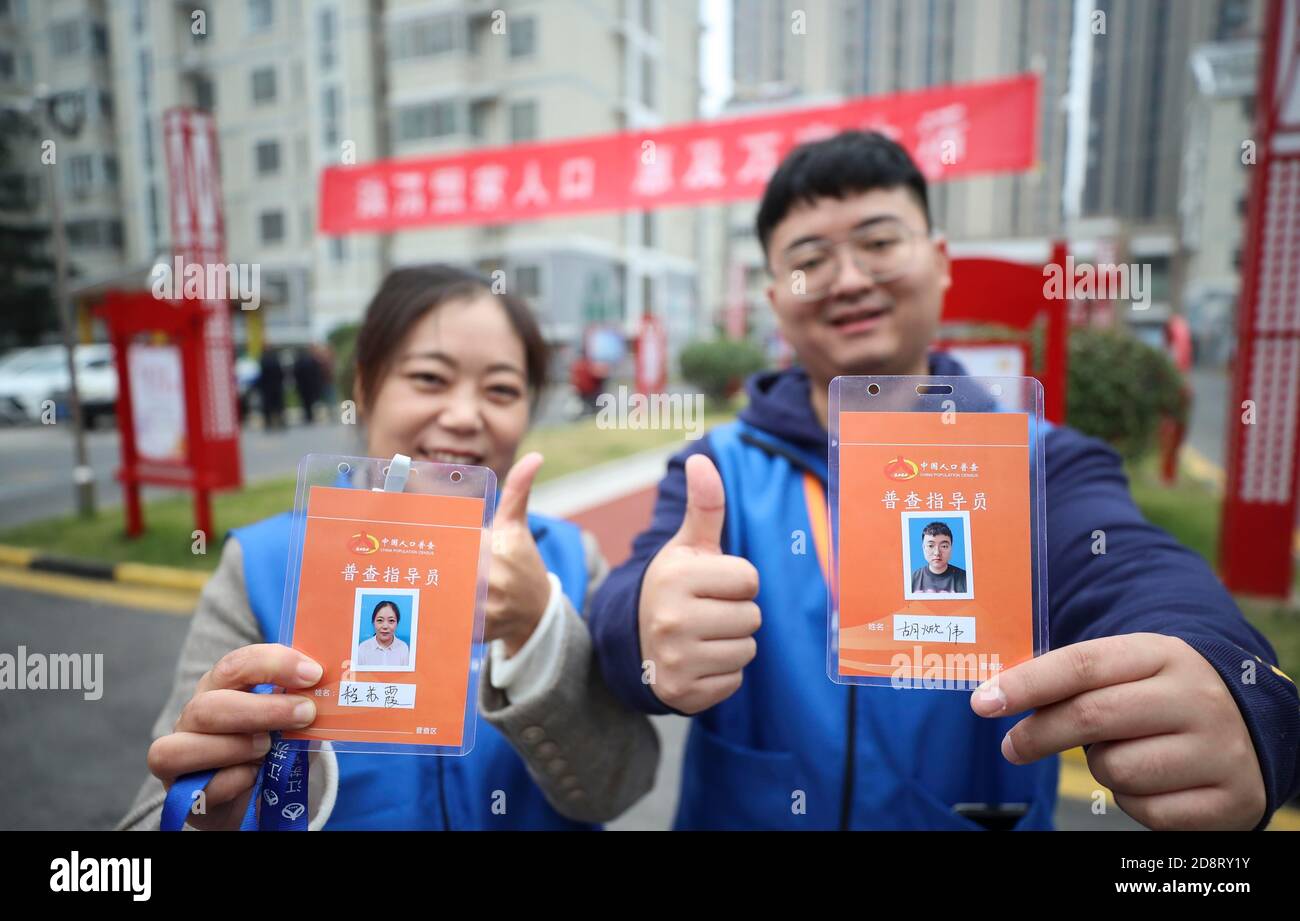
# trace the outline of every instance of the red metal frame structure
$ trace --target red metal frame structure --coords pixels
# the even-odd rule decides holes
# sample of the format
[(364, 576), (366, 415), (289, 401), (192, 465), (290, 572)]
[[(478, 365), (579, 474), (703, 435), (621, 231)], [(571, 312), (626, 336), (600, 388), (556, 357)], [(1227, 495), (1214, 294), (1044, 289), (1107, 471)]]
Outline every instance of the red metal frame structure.
[[(212, 534), (211, 491), (238, 486), (241, 480), (237, 454), (234, 466), (226, 462), (229, 454), (213, 451), (203, 423), (205, 326), (207, 309), (198, 301), (172, 301), (155, 299), (149, 292), (110, 292), (95, 311), (107, 324), (120, 382), (117, 407), (121, 440), (122, 466), (117, 475), (124, 489), (127, 536), (138, 536), (144, 528), (140, 491), (142, 484), (194, 489), (196, 527), (206, 535)], [(173, 463), (141, 457), (136, 441), (135, 402), (128, 366), (131, 345), (142, 337), (163, 334), (181, 353), (185, 414), (185, 449), (183, 462)]]
[(668, 365), (667, 338), (662, 319), (648, 311), (642, 318), (642, 324), (637, 339), (635, 357), (635, 383), (637, 391), (645, 395), (661, 392), (667, 384)]
[(1231, 402), (1227, 409), (1227, 466), (1219, 547), (1220, 574), (1229, 589), (1277, 597), (1290, 595), (1293, 569), (1292, 536), (1296, 523), (1297, 429), (1300, 424), (1300, 0), (1270, 0), (1256, 100), (1255, 163), (1249, 167), (1251, 178)]
[[(1039, 379), (1044, 388), (1044, 415), (1052, 422), (1063, 423), (1065, 418), (1068, 359), (1068, 300), (1048, 298), (1045, 291), (1045, 266), (985, 258), (953, 258), (950, 265), (951, 284), (946, 294), (942, 318), (945, 323), (959, 322), (1002, 325), (1029, 333), (1039, 321), (1045, 321), (1042, 365), (1027, 368), (1029, 374)], [(1063, 240), (1053, 244), (1051, 263), (1065, 269), (1067, 248)]]

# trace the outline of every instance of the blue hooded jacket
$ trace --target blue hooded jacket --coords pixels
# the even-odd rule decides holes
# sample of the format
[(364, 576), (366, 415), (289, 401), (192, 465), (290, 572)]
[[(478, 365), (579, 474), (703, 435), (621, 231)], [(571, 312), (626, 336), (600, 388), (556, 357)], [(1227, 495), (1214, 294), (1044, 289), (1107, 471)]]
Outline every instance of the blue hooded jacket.
[[(600, 827), (570, 820), (555, 811), (529, 776), (526, 765), (502, 734), (483, 719), (478, 720), (474, 748), (464, 756), (338, 753), (339, 773), (337, 799), (324, 830), (588, 830)], [(231, 532), (243, 549), (245, 589), (265, 642), (278, 642), (293, 515), (287, 512)], [(529, 513), (529, 527), (546, 568), (560, 579), (562, 589), (579, 613), (583, 612), (587, 583), (586, 557), (579, 529), (571, 523)], [(476, 692), (479, 680), (477, 649), (470, 687)]]
[[(681, 525), (686, 502), (685, 459), (698, 452), (711, 458), (722, 476), (727, 498), (722, 550), (752, 561), (761, 575), (758, 602), (763, 615), (755, 658), (744, 670), (743, 685), (732, 697), (694, 716), (685, 754), (676, 828), (973, 829), (980, 827), (952, 810), (959, 803), (1027, 803), (1029, 808), (1017, 829), (1051, 828), (1057, 786), (1057, 758), (1015, 767), (1000, 755), (1000, 739), (1022, 716), (988, 719), (974, 715), (966, 693), (840, 685), (826, 677), (826, 583), (814, 553), (791, 554), (792, 533), (812, 533), (802, 479), (811, 470), (826, 486), (828, 434), (811, 410), (809, 377), (801, 368), (755, 375), (747, 384), (749, 403), (736, 422), (716, 428), (673, 458), (660, 485), (652, 525), (635, 540), (631, 557), (612, 572), (594, 597), (588, 619), (601, 669), (610, 688), (627, 706), (649, 713), (672, 713), (643, 681), (637, 617), (642, 579), (650, 561)], [(1044, 439), (1049, 636), (1054, 648), (1108, 635), (1153, 632), (1180, 637), (1204, 656), (1222, 677), (1243, 714), (1257, 753), (1267, 794), (1267, 810), (1260, 826), (1297, 790), (1297, 742), (1300, 738), (1300, 703), (1294, 683), (1274, 668), (1276, 657), (1266, 639), (1250, 626), (1203, 559), (1142, 518), (1129, 494), (1120, 458), (1104, 443), (1058, 425)], [(931, 374), (965, 374), (951, 356), (932, 354)], [(1254, 685), (1242, 682), (1243, 661), (1260, 661)], [(1108, 553), (1093, 554), (1093, 531), (1106, 533)]]

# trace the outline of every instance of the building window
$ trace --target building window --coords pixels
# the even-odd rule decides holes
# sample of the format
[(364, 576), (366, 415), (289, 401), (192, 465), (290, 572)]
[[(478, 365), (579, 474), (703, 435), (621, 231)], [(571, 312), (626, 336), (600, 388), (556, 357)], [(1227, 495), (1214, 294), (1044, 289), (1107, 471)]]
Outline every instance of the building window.
[(10, 80), (13, 79), (16, 73), (15, 58), (11, 51), (4, 49), (0, 49), (0, 79)]
[(337, 87), (331, 86), (324, 88), (322, 94), (322, 121), (323, 131), (322, 136), (323, 144), (330, 147), (336, 146), (340, 141), (339, 120), (339, 91)]
[(515, 282), (514, 295), (532, 300), (540, 297), (540, 268), (535, 265), (520, 265), (515, 268)]
[(252, 72), (251, 78), (253, 103), (257, 104), (274, 101), (276, 97), (276, 73), (274, 67), (264, 67)]
[(482, 140), (486, 138), (488, 130), (488, 122), (491, 103), (483, 101), (472, 102), (469, 111), (469, 130), (472, 137), (477, 140)]
[(455, 18), (447, 15), (407, 21), (393, 27), (389, 37), (390, 59), (397, 60), (434, 56), (455, 49)]
[(215, 85), (214, 81), (206, 77), (196, 75), (193, 79), (193, 89), (195, 105), (200, 110), (211, 113), (215, 111)]
[(536, 43), (536, 17), (530, 16), (517, 19), (508, 25), (509, 49), (510, 58), (526, 57), (534, 52)]
[(95, 53), (99, 56), (106, 56), (109, 52), (109, 41), (107, 28), (101, 24), (93, 24), (90, 29), (92, 48)]
[(248, 15), (250, 32), (267, 31), (273, 24), (273, 8), (271, 0), (248, 0)]
[(510, 108), (510, 141), (519, 142), (535, 140), (538, 134), (537, 123), (537, 111), (538, 107), (536, 101), (512, 102)]
[(259, 216), (259, 234), (261, 242), (266, 244), (282, 242), (285, 236), (285, 220), (283, 211), (263, 211)]
[(336, 61), (336, 47), (335, 43), (336, 17), (335, 9), (330, 8), (320, 10), (319, 23), (320, 45), (320, 69), (327, 71), (334, 68)]
[(402, 141), (421, 140), (446, 136), (454, 133), (456, 129), (456, 104), (450, 100), (441, 100), (433, 102), (407, 106), (400, 108), (397, 113), (397, 129), (398, 139)]
[(280, 173), (280, 145), (277, 139), (257, 142), (255, 148), (255, 163), (256, 173), (261, 177)]
[(346, 261), (347, 255), (347, 241), (346, 237), (339, 236), (329, 238), (329, 257), (332, 262), (336, 264), (340, 264)]
[(656, 70), (654, 61), (649, 55), (643, 55), (641, 59), (641, 104), (652, 110), (655, 106), (655, 86)]
[(76, 196), (81, 196), (88, 193), (93, 183), (94, 173), (92, 156), (87, 154), (80, 154), (68, 158), (68, 184), (70, 193)]
[(83, 32), (79, 21), (74, 20), (53, 24), (49, 30), (52, 54), (56, 57), (70, 56), (81, 52), (83, 47)]
[(653, 212), (647, 211), (641, 213), (641, 239), (642, 245), (649, 248), (656, 246), (655, 221), (655, 216)]
[(123, 239), (122, 222), (115, 220), (85, 219), (68, 222), (66, 226), (67, 239), (70, 246), (82, 248), (121, 248)]
[(654, 35), (654, 11), (653, 6), (654, 0), (641, 0), (640, 5), (640, 21), (641, 29), (648, 34)]
[(119, 180), (119, 169), (117, 157), (110, 154), (104, 156), (102, 161), (105, 184), (111, 187), (116, 187)]

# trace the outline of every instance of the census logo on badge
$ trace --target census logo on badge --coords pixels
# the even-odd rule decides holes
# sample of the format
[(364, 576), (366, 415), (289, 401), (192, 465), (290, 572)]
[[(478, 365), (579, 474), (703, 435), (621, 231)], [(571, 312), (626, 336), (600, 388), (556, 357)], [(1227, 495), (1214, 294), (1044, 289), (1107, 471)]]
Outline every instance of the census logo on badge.
[(379, 548), (379, 540), (373, 535), (363, 532), (359, 532), (350, 536), (349, 543), (349, 549), (356, 553), (367, 554), (372, 554), (377, 552)]
[(884, 473), (887, 479), (896, 480), (909, 480), (919, 475), (919, 467), (915, 462), (897, 455), (884, 467)]

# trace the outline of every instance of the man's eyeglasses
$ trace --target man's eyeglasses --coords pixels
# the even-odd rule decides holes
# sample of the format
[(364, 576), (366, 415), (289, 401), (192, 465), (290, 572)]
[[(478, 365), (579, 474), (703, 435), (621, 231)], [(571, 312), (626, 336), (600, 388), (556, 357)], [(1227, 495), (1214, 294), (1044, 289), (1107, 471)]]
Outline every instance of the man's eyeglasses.
[(840, 271), (836, 250), (842, 246), (847, 247), (855, 267), (878, 284), (895, 280), (906, 274), (913, 266), (924, 237), (899, 220), (885, 219), (855, 230), (840, 241), (817, 241), (800, 244), (786, 251), (777, 261), (778, 281), (785, 284), (796, 299), (809, 301), (822, 298), (831, 290)]

